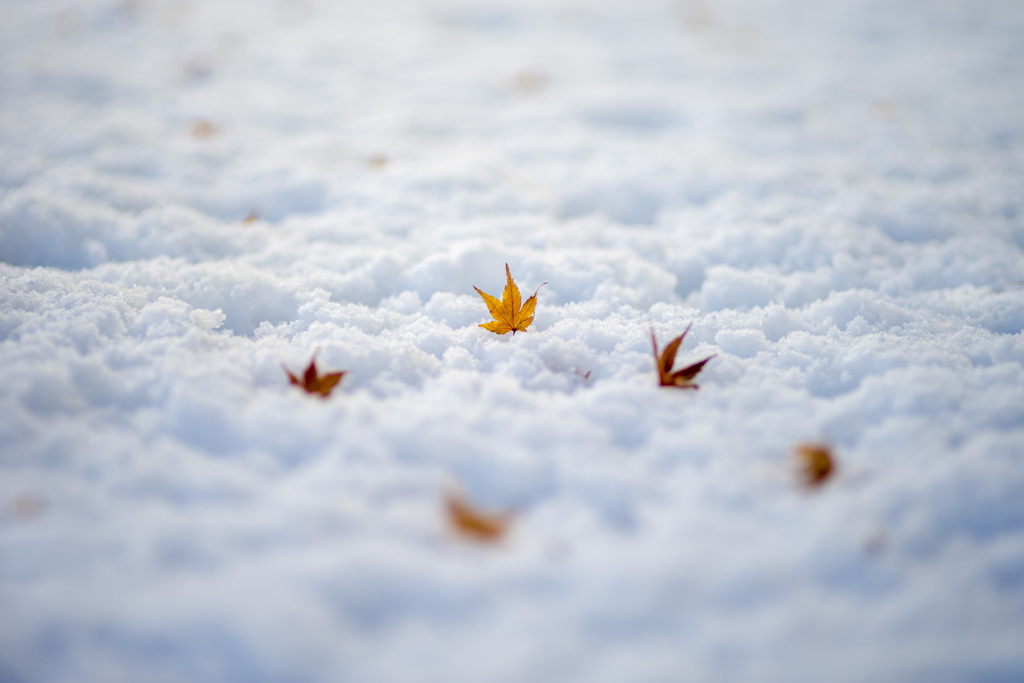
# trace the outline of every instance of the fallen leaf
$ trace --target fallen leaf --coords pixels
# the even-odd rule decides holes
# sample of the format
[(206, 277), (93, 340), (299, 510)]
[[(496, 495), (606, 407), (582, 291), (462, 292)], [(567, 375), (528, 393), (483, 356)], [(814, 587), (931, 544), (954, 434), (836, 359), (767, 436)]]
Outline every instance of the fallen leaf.
[(660, 355), (658, 349), (656, 338), (652, 327), (651, 332), (651, 337), (654, 356), (659, 375), (660, 386), (666, 386), (691, 389), (698, 389), (699, 385), (695, 384), (692, 380), (703, 368), (706, 363), (717, 354), (712, 355), (705, 359), (674, 372), (672, 370), (677, 352), (693, 323), (690, 323), (682, 334), (671, 341)]
[(458, 534), (483, 542), (495, 542), (501, 539), (507, 532), (513, 517), (512, 512), (496, 513), (489, 513), (481, 511), (472, 506), (462, 495), (454, 492), (448, 492), (445, 501), (449, 524)]
[(191, 135), (196, 138), (201, 139), (208, 139), (219, 135), (221, 131), (221, 126), (214, 121), (207, 119), (199, 119), (192, 122), (191, 129)]
[(11, 510), (16, 517), (26, 520), (33, 519), (42, 515), (47, 510), (47, 501), (43, 498), (39, 496), (31, 494), (21, 494), (14, 498), (11, 505)]
[(799, 445), (794, 449), (799, 465), (799, 473), (803, 484), (808, 488), (816, 488), (822, 486), (834, 473), (836, 469), (835, 459), (828, 445), (808, 443)]
[(504, 289), (501, 301), (473, 286), (484, 300), (490, 313), (495, 320), (478, 326), (501, 335), (511, 331), (514, 335), (518, 331), (524, 331), (533, 322), (537, 293), (546, 282), (539, 286), (533, 295), (524, 302), (521, 301), (521, 294), (511, 275), (508, 264), (506, 263), (507, 284)]
[(898, 113), (898, 109), (894, 103), (888, 100), (879, 98), (871, 102), (870, 109), (873, 115), (882, 120), (887, 121), (893, 121)]
[(319, 375), (316, 365), (316, 352), (312, 358), (301, 379), (293, 374), (286, 366), (282, 365), (289, 378), (290, 383), (299, 387), (311, 394), (317, 394), (326, 399), (347, 372), (343, 371), (333, 372)]
[(374, 154), (367, 159), (367, 163), (370, 168), (379, 170), (384, 168), (388, 163), (389, 161), (387, 157), (381, 154)]
[(251, 224), (261, 219), (259, 211), (254, 207), (242, 220), (242, 224)]
[(525, 94), (534, 94), (543, 90), (548, 84), (548, 76), (544, 71), (531, 69), (519, 72), (515, 77), (513, 82), (516, 89)]

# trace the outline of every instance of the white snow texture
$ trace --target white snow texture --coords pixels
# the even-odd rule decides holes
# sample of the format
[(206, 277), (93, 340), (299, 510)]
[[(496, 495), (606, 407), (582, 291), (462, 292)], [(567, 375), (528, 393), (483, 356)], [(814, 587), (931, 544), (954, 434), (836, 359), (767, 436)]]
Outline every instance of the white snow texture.
[[(1024, 680), (1024, 15), (1016, 0), (394, 0), (356, 1), (0, 0), (0, 680), (4, 683), (610, 683)], [(544, 282), (532, 327), (503, 337), (477, 327), (490, 318), (473, 285), (500, 297), (507, 262), (526, 296)], [(449, 527), (442, 500), (453, 486), (484, 510), (515, 510), (511, 532), (497, 544), (478, 543)], [(664, 343), (692, 322), (678, 365), (711, 356), (695, 391), (658, 387), (649, 329)], [(830, 443), (840, 467), (815, 491), (800, 486), (792, 452), (800, 442)], [(349, 372), (326, 401), (290, 386), (281, 364), (299, 372), (317, 350), (320, 369)]]

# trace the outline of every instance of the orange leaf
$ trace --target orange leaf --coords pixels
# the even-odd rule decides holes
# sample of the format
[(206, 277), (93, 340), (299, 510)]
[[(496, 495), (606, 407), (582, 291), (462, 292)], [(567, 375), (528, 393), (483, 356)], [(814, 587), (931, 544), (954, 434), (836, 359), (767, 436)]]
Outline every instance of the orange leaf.
[(326, 399), (347, 372), (343, 371), (333, 372), (320, 375), (316, 366), (316, 352), (303, 374), (301, 379), (292, 373), (286, 366), (282, 366), (289, 378), (290, 383), (299, 387), (311, 394), (317, 394)]
[(475, 508), (461, 495), (450, 491), (446, 496), (445, 502), (449, 523), (453, 530), (462, 535), (479, 541), (490, 542), (495, 542), (501, 539), (507, 532), (513, 517), (511, 511), (498, 514), (484, 512)]
[(514, 335), (518, 331), (524, 331), (533, 321), (539, 288), (547, 283), (542, 283), (531, 297), (522, 303), (520, 292), (511, 275), (508, 264), (505, 263), (507, 282), (500, 301), (496, 298), (474, 287), (484, 300), (487, 307), (494, 320), (479, 326), (501, 335), (511, 331)]
[(808, 488), (816, 488), (822, 486), (835, 472), (837, 468), (836, 462), (830, 447), (825, 444), (800, 444), (794, 449), (799, 465), (799, 473), (803, 484)]
[(704, 365), (717, 354), (711, 356), (677, 371), (673, 372), (672, 370), (677, 352), (693, 323), (690, 323), (682, 334), (672, 340), (659, 356), (657, 341), (652, 327), (651, 332), (651, 339), (655, 362), (659, 375), (659, 386), (665, 386), (690, 389), (699, 389), (698, 385), (691, 380), (702, 370)]

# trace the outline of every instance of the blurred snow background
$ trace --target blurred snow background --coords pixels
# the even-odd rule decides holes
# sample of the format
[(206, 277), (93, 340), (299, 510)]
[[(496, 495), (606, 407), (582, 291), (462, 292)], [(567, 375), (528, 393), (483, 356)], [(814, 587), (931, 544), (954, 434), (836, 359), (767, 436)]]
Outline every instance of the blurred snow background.
[[(99, 0), (84, 2), (2, 0), (0, 15), (0, 679), (5, 683), (446, 681), (1006, 681), (1024, 678), (1024, 340), (1024, 102), (1024, 5), (1013, 1), (749, 0), (280, 1)], [(481, 507), (519, 511), (511, 536), (494, 548), (455, 538), (442, 517), (442, 491), (453, 480)], [(526, 293), (546, 281), (530, 331), (501, 338), (476, 327), (488, 314), (472, 286), (500, 294), (506, 261)], [(695, 393), (658, 389), (648, 343), (651, 325), (665, 341), (694, 321), (679, 362), (714, 354)], [(789, 451), (806, 439), (832, 442), (841, 463), (838, 478), (813, 495), (797, 486)], [(322, 368), (349, 370), (340, 391), (325, 403), (289, 388), (280, 363), (300, 370), (316, 348)]]

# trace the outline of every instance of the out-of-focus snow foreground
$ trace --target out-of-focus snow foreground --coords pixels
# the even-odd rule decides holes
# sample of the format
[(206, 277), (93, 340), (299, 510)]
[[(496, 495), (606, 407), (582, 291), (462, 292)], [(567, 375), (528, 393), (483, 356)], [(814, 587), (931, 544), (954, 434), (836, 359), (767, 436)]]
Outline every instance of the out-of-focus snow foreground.
[[(5, 683), (351, 682), (1006, 681), (1024, 677), (1024, 357), (1024, 26), (1024, 3), (991, 1), (611, 0), (271, 2), (157, 0), (3, 3), (0, 10), (0, 679)], [(506, 261), (526, 296), (543, 282), (533, 326), (501, 337), (476, 326), (490, 319), (473, 285), (500, 297)], [(457, 486), (481, 509), (516, 511), (510, 533), (495, 545), (459, 537), (444, 518), (444, 492)], [(679, 364), (714, 354), (694, 392), (657, 387), (649, 328), (664, 342), (693, 322)], [(806, 491), (795, 478), (792, 447), (804, 441), (831, 443), (840, 469), (820, 490)], [(338, 390), (324, 401), (289, 386), (281, 364), (299, 372), (318, 348), (321, 369), (349, 371)]]

